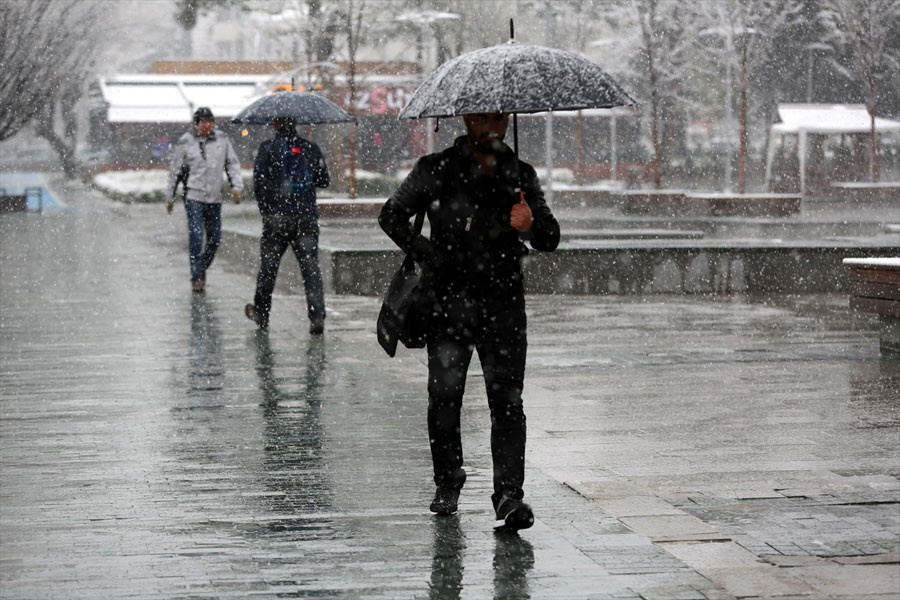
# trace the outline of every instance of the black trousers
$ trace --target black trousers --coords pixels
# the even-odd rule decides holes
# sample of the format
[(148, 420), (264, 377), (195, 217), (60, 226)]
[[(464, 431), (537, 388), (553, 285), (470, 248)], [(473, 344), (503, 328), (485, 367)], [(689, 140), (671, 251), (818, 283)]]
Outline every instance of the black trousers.
[(502, 300), (476, 301), (464, 298), (457, 298), (443, 304), (436, 331), (427, 345), (428, 363), (428, 426), (436, 486), (458, 487), (455, 474), (463, 465), (460, 416), (468, 369), (474, 352), (478, 353), (483, 372), (491, 418), (491, 445), (495, 504), (503, 494), (519, 499), (523, 497), (526, 421), (522, 399), (527, 343), (524, 294), (518, 292)]
[(292, 249), (298, 261), (305, 288), (308, 318), (312, 321), (325, 319), (324, 287), (318, 257), (319, 226), (315, 217), (288, 215), (263, 215), (263, 228), (260, 244), (261, 265), (258, 275), (254, 304), (264, 322), (268, 324), (272, 302), (272, 297), (281, 260), (288, 247)]

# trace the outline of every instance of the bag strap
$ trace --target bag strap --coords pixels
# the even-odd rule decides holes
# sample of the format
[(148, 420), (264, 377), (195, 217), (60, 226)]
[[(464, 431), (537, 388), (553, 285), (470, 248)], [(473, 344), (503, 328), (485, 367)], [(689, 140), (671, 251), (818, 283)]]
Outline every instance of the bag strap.
[[(424, 223), (425, 213), (424, 211), (417, 214), (414, 224), (413, 229), (415, 235), (420, 234)], [(400, 268), (407, 270), (413, 270), (415, 267), (415, 263), (410, 254), (407, 253), (404, 258)]]

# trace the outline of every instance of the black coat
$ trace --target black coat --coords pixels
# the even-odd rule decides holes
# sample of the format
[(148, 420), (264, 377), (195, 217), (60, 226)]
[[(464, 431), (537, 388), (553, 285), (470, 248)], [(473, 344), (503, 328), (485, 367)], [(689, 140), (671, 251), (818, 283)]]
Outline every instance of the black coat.
[[(546, 204), (535, 169), (517, 158), (506, 145), (500, 154), (497, 174), (483, 174), (473, 156), (467, 136), (462, 136), (448, 149), (421, 158), (407, 177), (382, 208), (379, 218), (380, 226), (394, 242), (423, 266), (423, 285), (438, 301), (462, 295), (477, 302), (494, 299), (501, 300), (523, 295), (521, 260), (529, 252), (522, 240), (527, 239), (535, 250), (552, 251), (557, 247), (560, 237), (559, 224)], [(522, 235), (509, 224), (511, 208), (519, 199), (516, 193), (517, 181), (521, 181), (525, 199), (533, 212), (532, 231)], [(427, 211), (430, 228), (430, 240), (413, 234), (410, 220), (416, 213)]]

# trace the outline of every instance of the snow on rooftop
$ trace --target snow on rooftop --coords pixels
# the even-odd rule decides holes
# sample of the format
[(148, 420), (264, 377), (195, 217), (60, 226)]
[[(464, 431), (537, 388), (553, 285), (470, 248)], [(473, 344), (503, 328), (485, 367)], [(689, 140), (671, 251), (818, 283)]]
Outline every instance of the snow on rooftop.
[(156, 122), (189, 123), (194, 109), (200, 106), (209, 106), (217, 118), (232, 118), (253, 99), (265, 91), (271, 76), (179, 76), (151, 75), (129, 76), (101, 79), (100, 87), (103, 98), (108, 107), (107, 120), (112, 123), (137, 123)]
[[(869, 132), (871, 125), (870, 116), (864, 105), (856, 104), (778, 104), (778, 115), (782, 122), (773, 126), (773, 130), (784, 133), (793, 133), (803, 130), (815, 133), (854, 133)], [(876, 129), (881, 132), (900, 131), (900, 122), (883, 118), (876, 117)]]

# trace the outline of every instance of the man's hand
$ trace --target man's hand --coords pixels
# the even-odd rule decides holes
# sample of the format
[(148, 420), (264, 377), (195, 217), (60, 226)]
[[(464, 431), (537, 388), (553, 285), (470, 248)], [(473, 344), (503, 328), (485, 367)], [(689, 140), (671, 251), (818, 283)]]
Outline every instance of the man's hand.
[(531, 230), (533, 222), (533, 217), (530, 207), (525, 200), (524, 194), (520, 192), (520, 201), (512, 206), (510, 217), (510, 223), (513, 228), (520, 232), (527, 232)]
[(240, 204), (241, 200), (242, 192), (239, 190), (232, 190), (232, 196), (234, 204)]
[(171, 214), (173, 209), (174, 203), (174, 199), (169, 198), (165, 202), (165, 207), (168, 214)]

